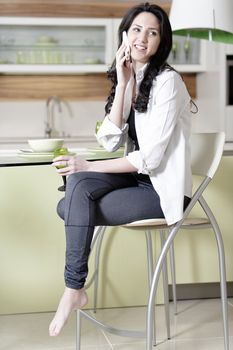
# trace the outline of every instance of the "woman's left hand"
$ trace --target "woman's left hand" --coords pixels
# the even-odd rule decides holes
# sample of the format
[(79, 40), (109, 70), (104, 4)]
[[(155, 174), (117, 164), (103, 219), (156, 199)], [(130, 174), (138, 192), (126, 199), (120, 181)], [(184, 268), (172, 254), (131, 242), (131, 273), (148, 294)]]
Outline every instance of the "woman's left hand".
[(64, 176), (72, 174), (81, 171), (87, 171), (89, 167), (89, 162), (80, 156), (73, 156), (65, 155), (63, 156), (59, 156), (53, 159), (53, 161), (52, 166), (56, 167), (59, 174)]

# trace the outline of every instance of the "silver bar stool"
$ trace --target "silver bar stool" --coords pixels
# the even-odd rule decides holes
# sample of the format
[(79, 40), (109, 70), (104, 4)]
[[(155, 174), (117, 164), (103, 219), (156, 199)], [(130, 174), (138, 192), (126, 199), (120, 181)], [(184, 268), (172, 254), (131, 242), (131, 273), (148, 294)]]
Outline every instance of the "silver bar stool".
[[(223, 322), (224, 350), (229, 350), (229, 332), (228, 315), (227, 296), (226, 281), (225, 258), (224, 247), (221, 232), (213, 214), (202, 194), (212, 179), (219, 165), (222, 155), (225, 139), (225, 135), (222, 131), (218, 133), (204, 133), (192, 135), (192, 171), (194, 175), (202, 176), (202, 180), (199, 186), (193, 195), (191, 200), (185, 211), (182, 219), (171, 227), (168, 227), (164, 219), (154, 219), (142, 220), (123, 225), (123, 227), (147, 232), (147, 236), (148, 244), (150, 244), (150, 231), (153, 229), (159, 230), (161, 234), (162, 244), (162, 248), (153, 273), (153, 277), (151, 280), (151, 270), (154, 262), (148, 262), (148, 266), (150, 281), (150, 290), (147, 307), (147, 319), (145, 331), (135, 331), (131, 330), (117, 329), (100, 321), (86, 310), (79, 310), (77, 313), (77, 350), (81, 350), (81, 320), (83, 317), (89, 320), (96, 326), (101, 328), (105, 331), (122, 336), (141, 338), (146, 338), (146, 350), (152, 350), (152, 347), (156, 345), (155, 324), (155, 298), (158, 286), (158, 283), (161, 271), (165, 269), (167, 254), (171, 250), (176, 234), (183, 228), (200, 229), (204, 227), (211, 227), (213, 231), (216, 241), (218, 254), (221, 295), (221, 299)], [(189, 213), (196, 203), (200, 204), (207, 218), (188, 218)], [(168, 237), (164, 239), (164, 230), (169, 230)], [(168, 282), (165, 275), (166, 284)], [(172, 253), (174, 258), (174, 251)]]

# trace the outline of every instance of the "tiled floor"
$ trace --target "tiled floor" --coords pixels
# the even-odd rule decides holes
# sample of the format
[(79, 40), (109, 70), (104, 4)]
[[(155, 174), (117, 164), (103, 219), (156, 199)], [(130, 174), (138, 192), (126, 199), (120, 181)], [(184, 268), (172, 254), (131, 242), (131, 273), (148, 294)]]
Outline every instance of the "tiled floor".
[[(156, 350), (224, 350), (220, 301), (216, 299), (200, 300), (182, 301), (178, 302), (178, 316), (171, 316), (171, 340), (166, 340), (166, 330), (164, 320), (164, 314), (162, 306), (157, 307), (156, 320), (157, 337), (158, 343)], [(0, 350), (75, 350), (75, 312), (60, 336), (56, 338), (52, 338), (48, 336), (48, 325), (53, 315), (52, 313), (42, 313), (38, 314), (11, 315), (0, 316)], [(82, 350), (142, 350), (146, 349), (145, 341), (121, 337), (105, 333), (94, 328), (89, 321), (83, 319), (82, 324)], [(117, 327), (131, 329), (142, 329), (145, 325), (145, 307), (138, 308), (98, 310), (97, 316)], [(229, 320), (230, 342), (230, 350), (233, 350), (233, 299), (229, 299)]]

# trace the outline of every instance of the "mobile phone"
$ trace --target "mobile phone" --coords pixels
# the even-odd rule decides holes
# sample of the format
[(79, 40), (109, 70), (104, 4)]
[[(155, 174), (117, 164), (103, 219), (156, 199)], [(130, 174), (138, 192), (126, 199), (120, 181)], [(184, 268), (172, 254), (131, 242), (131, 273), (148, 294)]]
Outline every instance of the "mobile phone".
[(127, 34), (125, 30), (122, 34), (122, 40), (126, 46), (125, 55), (127, 60), (130, 60), (130, 47)]

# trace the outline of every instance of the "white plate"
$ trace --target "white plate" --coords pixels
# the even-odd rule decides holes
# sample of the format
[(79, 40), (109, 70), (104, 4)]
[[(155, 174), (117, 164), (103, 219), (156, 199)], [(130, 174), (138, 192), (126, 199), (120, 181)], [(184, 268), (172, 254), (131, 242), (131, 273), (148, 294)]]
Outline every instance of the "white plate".
[[(55, 158), (53, 153), (42, 153), (26, 151), (20, 150), (22, 151), (18, 152), (17, 156), (27, 159), (41, 159), (52, 160)], [(86, 157), (91, 156), (95, 156), (95, 154), (94, 152), (84, 151), (83, 152), (79, 151), (80, 152), (70, 152), (69, 155), (71, 156), (78, 155)]]
[[(30, 150), (20, 150), (17, 155), (20, 157), (22, 157), (28, 159), (44, 159), (51, 160), (55, 158), (53, 152), (34, 152), (29, 149)], [(70, 152), (69, 155), (74, 155), (77, 153)]]
[(52, 160), (54, 157), (55, 156), (51, 153), (46, 153), (48, 154), (43, 153), (39, 154), (41, 153), (26, 153), (20, 152), (22, 153), (18, 153), (17, 156), (20, 157), (27, 159), (41, 159)]
[(53, 152), (35, 152), (30, 149), (20, 149), (19, 152), (19, 154), (35, 155), (53, 155)]

